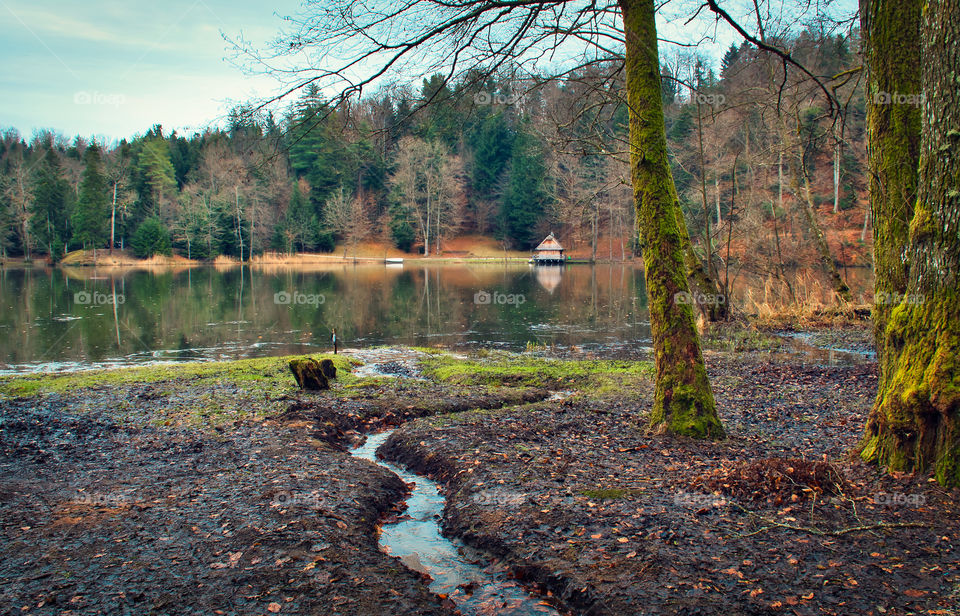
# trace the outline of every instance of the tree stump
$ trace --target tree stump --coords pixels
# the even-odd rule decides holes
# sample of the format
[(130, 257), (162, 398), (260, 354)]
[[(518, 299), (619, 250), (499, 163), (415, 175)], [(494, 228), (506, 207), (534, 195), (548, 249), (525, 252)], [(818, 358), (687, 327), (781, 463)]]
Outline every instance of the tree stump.
[(334, 364), (331, 359), (327, 358), (320, 361), (320, 368), (322, 373), (328, 380), (332, 380), (336, 379), (337, 370)]
[(289, 367), (294, 376), (299, 387), (303, 390), (322, 390), (329, 389), (329, 383), (327, 378), (321, 368), (321, 364), (311, 357), (306, 359), (297, 359), (289, 361)]

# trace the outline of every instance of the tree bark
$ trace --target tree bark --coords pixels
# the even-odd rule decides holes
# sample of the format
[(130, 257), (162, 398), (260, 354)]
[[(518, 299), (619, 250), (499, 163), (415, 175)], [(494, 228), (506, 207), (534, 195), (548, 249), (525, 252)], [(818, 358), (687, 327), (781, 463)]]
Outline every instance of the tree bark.
[[(923, 471), (933, 469), (938, 482), (946, 486), (960, 486), (960, 357), (956, 354), (960, 344), (960, 142), (960, 93), (955, 82), (960, 69), (960, 0), (926, 0), (922, 14), (914, 1), (890, 10), (892, 30), (902, 34), (912, 31), (908, 19), (918, 16), (920, 21), (922, 105), (918, 197), (909, 226), (905, 255), (909, 265), (905, 293), (886, 312), (880, 358), (881, 376), (876, 403), (867, 424), (861, 455), (894, 471)], [(875, 226), (888, 232), (879, 234), (882, 254), (893, 254), (891, 221), (876, 217)], [(873, 151), (885, 162), (887, 153)], [(884, 289), (895, 283), (884, 278)], [(894, 48), (887, 51), (902, 54), (904, 50)]]
[[(922, 0), (907, 0), (902, 3), (893, 3), (882, 0), (860, 0), (860, 8), (865, 58), (868, 70), (866, 101), (867, 115), (868, 182), (873, 227), (875, 284), (874, 330), (878, 355), (883, 353), (882, 342), (887, 321), (893, 307), (888, 298), (905, 294), (909, 269), (904, 250), (908, 240), (908, 229), (917, 197), (921, 122), (920, 106), (890, 104), (889, 96), (893, 94), (917, 94), (921, 93), (920, 17)], [(878, 357), (882, 369), (882, 357)]]
[(834, 204), (833, 213), (835, 214), (839, 213), (839, 184), (840, 174), (841, 152), (841, 146), (839, 142), (835, 146), (833, 170), (833, 200)]
[(644, 266), (656, 368), (655, 390), (650, 422), (653, 430), (701, 438), (723, 438), (725, 434), (717, 415), (715, 402), (705, 369), (691, 303), (679, 300), (689, 296), (684, 257), (684, 227), (668, 160), (662, 102), (654, 0), (619, 0), (623, 16), (626, 45), (626, 77), (632, 181), (639, 233), (643, 246)]

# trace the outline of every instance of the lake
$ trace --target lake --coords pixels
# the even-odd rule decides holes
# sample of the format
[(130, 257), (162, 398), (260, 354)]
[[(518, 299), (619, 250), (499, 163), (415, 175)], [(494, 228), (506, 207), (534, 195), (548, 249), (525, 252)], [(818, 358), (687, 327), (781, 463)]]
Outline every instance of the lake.
[[(190, 267), (175, 269), (108, 268), (0, 269), (0, 373), (133, 365), (151, 362), (213, 360), (330, 351), (332, 330), (336, 330), (340, 349), (390, 344), (522, 350), (531, 345), (578, 346), (585, 349), (618, 345), (642, 347), (649, 345), (650, 333), (642, 268), (629, 265), (607, 264), (533, 268), (526, 264), (335, 264), (314, 266)], [(735, 290), (733, 304), (771, 294), (769, 282), (742, 277)], [(872, 282), (869, 271), (856, 271), (847, 280), (860, 295)]]

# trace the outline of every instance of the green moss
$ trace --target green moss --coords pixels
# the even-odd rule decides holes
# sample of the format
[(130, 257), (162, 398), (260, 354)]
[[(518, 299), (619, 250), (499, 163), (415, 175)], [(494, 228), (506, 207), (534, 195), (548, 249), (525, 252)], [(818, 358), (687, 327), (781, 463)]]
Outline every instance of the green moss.
[(863, 459), (877, 463), (893, 471), (922, 472), (932, 469), (938, 481), (943, 485), (960, 486), (960, 369), (954, 349), (960, 348), (960, 333), (956, 332), (960, 316), (956, 296), (943, 290), (943, 297), (929, 298), (922, 304), (902, 303), (891, 312), (884, 334), (881, 356), (881, 376), (877, 399), (869, 419), (859, 453)]
[(919, 205), (914, 210), (913, 216), (910, 222), (909, 233), (910, 241), (914, 243), (923, 239), (923, 238), (932, 236), (936, 230), (933, 218), (929, 210)]
[(712, 391), (706, 377), (692, 306), (687, 302), (676, 301), (679, 295), (689, 295), (684, 252), (689, 241), (680, 225), (681, 215), (667, 150), (661, 94), (655, 8), (654, 0), (620, 0), (626, 38), (625, 70), (629, 120), (630, 164), (637, 224), (643, 248), (644, 267), (656, 368), (653, 407), (650, 418), (652, 429), (681, 435), (709, 438), (723, 438), (724, 432), (717, 415)]
[(593, 499), (612, 500), (618, 500), (632, 497), (641, 493), (641, 490), (616, 488), (601, 488), (597, 489), (587, 489), (579, 490), (578, 493), (582, 495)]
[[(22, 397), (48, 393), (61, 393), (103, 387), (179, 381), (187, 380), (203, 385), (219, 385), (230, 384), (242, 386), (258, 385), (280, 391), (295, 387), (294, 380), (287, 367), (287, 362), (295, 357), (266, 357), (223, 362), (207, 362), (163, 364), (131, 368), (83, 371), (61, 374), (41, 374), (7, 377), (0, 380), (0, 397)], [(342, 355), (318, 355), (312, 357), (333, 359), (338, 371), (338, 377), (345, 385), (359, 380), (351, 374), (352, 362)]]
[(622, 396), (629, 393), (629, 387), (643, 381), (649, 382), (654, 372), (651, 362), (598, 360), (568, 360), (548, 359), (525, 355), (487, 352), (468, 359), (461, 359), (448, 354), (432, 356), (421, 360), (420, 365), (424, 375), (439, 381), (464, 385), (515, 386), (560, 389), (578, 389), (596, 395), (616, 393)]

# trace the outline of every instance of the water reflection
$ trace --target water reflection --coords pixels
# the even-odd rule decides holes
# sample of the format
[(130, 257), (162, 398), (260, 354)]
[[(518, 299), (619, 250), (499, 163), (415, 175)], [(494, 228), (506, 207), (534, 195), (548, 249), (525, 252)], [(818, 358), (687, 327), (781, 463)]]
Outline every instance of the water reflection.
[(529, 344), (571, 346), (618, 344), (646, 345), (650, 338), (643, 273), (639, 268), (617, 265), (577, 265), (545, 268), (498, 264), (419, 265), (345, 264), (304, 267), (199, 267), (155, 270), (122, 268), (0, 269), (0, 371), (39, 370), (163, 361), (206, 360), (312, 352), (330, 348), (330, 333), (335, 327), (341, 348), (391, 344), (426, 346), (490, 346), (520, 350)]
[(613, 340), (648, 340), (642, 270), (612, 266), (553, 268), (547, 273), (524, 265), (386, 266), (380, 265), (344, 265), (309, 268), (202, 267), (155, 270), (68, 268), (0, 271), (0, 356), (3, 370), (56, 369), (81, 365), (121, 365), (162, 360), (218, 359), (306, 352), (329, 348), (330, 331), (336, 328), (341, 347), (383, 344), (430, 345), (491, 345), (521, 349), (529, 343), (570, 345)]

